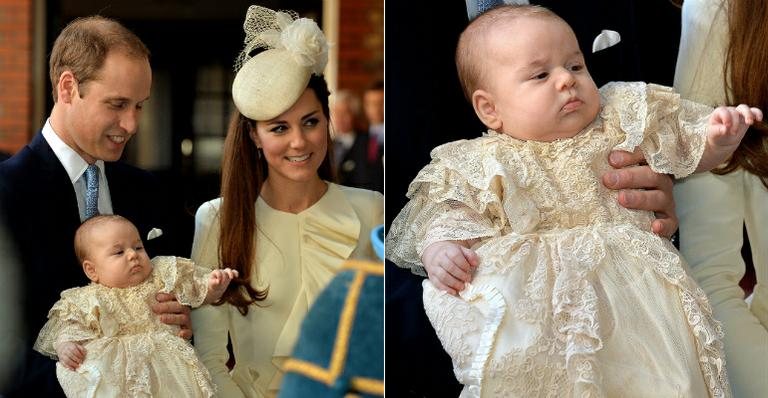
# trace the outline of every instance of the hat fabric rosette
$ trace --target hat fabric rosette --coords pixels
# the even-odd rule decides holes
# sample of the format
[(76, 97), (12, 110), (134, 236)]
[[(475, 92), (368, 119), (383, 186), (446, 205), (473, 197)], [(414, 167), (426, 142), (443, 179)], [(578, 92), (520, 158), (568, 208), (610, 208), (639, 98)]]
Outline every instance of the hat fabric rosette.
[[(245, 47), (238, 57), (235, 64), (236, 75), (232, 87), (233, 100), (238, 110), (249, 119), (263, 121), (275, 118), (291, 107), (305, 90), (312, 74), (321, 75), (328, 61), (328, 45), (324, 34), (313, 20), (299, 17), (294, 11), (276, 11), (260, 6), (250, 6), (243, 26), (246, 34)], [(251, 55), (256, 49), (265, 49), (255, 55)]]

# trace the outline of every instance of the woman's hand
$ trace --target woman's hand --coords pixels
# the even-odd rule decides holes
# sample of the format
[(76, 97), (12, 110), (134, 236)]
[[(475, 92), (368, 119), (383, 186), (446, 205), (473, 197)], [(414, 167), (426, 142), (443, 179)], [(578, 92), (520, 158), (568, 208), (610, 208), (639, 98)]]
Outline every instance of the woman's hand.
[(654, 212), (656, 217), (651, 226), (653, 232), (667, 238), (671, 237), (678, 227), (678, 221), (675, 211), (675, 205), (673, 195), (673, 180), (669, 175), (655, 173), (649, 166), (645, 165), (645, 160), (641, 151), (637, 150), (632, 153), (617, 150), (611, 152), (609, 156), (609, 162), (616, 170), (606, 172), (602, 177), (602, 182), (607, 188), (619, 191), (618, 198), (619, 204), (625, 208), (650, 211)]
[(178, 325), (180, 329), (178, 336), (187, 340), (191, 339), (192, 335), (190, 313), (189, 307), (185, 306), (178, 302), (175, 296), (167, 293), (159, 293), (155, 296), (158, 302), (151, 305), (152, 311), (160, 316), (160, 321), (169, 325)]

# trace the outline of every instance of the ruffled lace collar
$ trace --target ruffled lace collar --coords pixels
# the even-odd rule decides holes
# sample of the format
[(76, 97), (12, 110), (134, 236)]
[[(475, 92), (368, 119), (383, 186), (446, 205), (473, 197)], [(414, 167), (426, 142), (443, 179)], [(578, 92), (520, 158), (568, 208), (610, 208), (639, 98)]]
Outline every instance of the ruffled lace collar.
[(576, 142), (590, 137), (597, 127), (601, 125), (603, 120), (599, 117), (594, 120), (586, 127), (572, 137), (562, 138), (551, 141), (542, 141), (518, 139), (506, 134), (489, 129), (482, 135), (484, 136), (495, 137), (504, 142), (516, 147), (524, 147), (539, 148), (554, 147), (571, 146)]

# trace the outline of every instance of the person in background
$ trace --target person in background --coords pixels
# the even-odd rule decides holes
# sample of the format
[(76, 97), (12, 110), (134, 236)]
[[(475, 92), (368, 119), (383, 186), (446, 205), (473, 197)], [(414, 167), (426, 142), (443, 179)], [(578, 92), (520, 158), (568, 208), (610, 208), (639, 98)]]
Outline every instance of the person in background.
[(383, 79), (373, 82), (364, 92), (363, 97), (363, 108), (369, 127), (369, 134), (376, 139), (379, 151), (383, 153), (384, 139), (384, 112), (385, 108), (384, 83)]
[(330, 101), (330, 117), (334, 135), (333, 140), (334, 144), (333, 151), (337, 170), (352, 169), (356, 165), (344, 165), (343, 161), (355, 141), (358, 134), (357, 123), (361, 113), (361, 103), (359, 98), (351, 91), (342, 89), (332, 94)]
[(367, 132), (357, 134), (353, 143), (347, 152), (345, 157), (339, 160), (339, 179), (342, 184), (374, 190), (383, 193), (384, 183), (383, 157), (384, 153), (384, 81), (376, 81), (365, 90), (363, 97), (363, 109), (368, 127)]
[[(168, 217), (170, 206), (166, 203), (168, 196), (152, 174), (119, 161), (127, 142), (136, 134), (143, 105), (149, 99), (152, 80), (148, 49), (136, 35), (115, 20), (94, 16), (74, 20), (64, 28), (55, 41), (50, 56), (49, 70), (54, 104), (49, 117), (38, 134), (14, 156), (0, 164), (0, 207), (21, 269), (21, 310), (25, 327), (21, 352), (10, 359), (17, 360), (18, 371), (4, 392), (7, 397), (55, 397), (64, 396), (55, 375), (55, 361), (32, 350), (32, 343), (46, 320), (46, 315), (61, 291), (84, 284), (87, 280), (81, 271), (72, 244), (77, 227), (94, 213), (122, 215), (135, 223), (141, 236), (148, 236), (147, 245), (154, 254), (172, 254), (173, 247), (168, 241), (175, 235)], [(178, 303), (172, 295), (158, 293), (153, 309), (164, 323), (181, 326), (179, 334), (187, 339), (191, 337), (189, 309)]]
[[(383, 196), (377, 192), (334, 184), (332, 145), (329, 124), (328, 88), (321, 74), (327, 62), (327, 44), (324, 35), (315, 22), (292, 13), (278, 12), (259, 6), (250, 6), (245, 21), (246, 45), (237, 62), (232, 94), (237, 109), (227, 134), (223, 156), (221, 197), (205, 203), (197, 210), (192, 258), (197, 264), (225, 265), (238, 271), (240, 276), (232, 281), (220, 304), (200, 307), (192, 313), (196, 349), (211, 374), (221, 397), (256, 397), (276, 395), (280, 388), (285, 361), (290, 357), (302, 320), (319, 293), (342, 268), (342, 264), (349, 259), (375, 259), (368, 232), (383, 221)], [(231, 342), (234, 359), (227, 351), (228, 338)], [(230, 359), (234, 360), (234, 369), (226, 366)]]
[(383, 187), (383, 174), (380, 163), (371, 164), (368, 159), (367, 150), (369, 134), (361, 131), (357, 128), (361, 114), (361, 102), (359, 97), (349, 90), (340, 90), (331, 96), (330, 109), (334, 135), (334, 155), (339, 182), (344, 185), (381, 191)]
[[(344, 140), (343, 144), (350, 144), (337, 159), (339, 182), (344, 185), (374, 190), (383, 193), (383, 148), (370, 132), (358, 132), (353, 134), (353, 139), (346, 138), (343, 132), (338, 137)], [(331, 115), (332, 123), (335, 114), (337, 118), (335, 128), (347, 130), (353, 129), (360, 111), (360, 100), (350, 92), (342, 91), (336, 94), (337, 100), (332, 102)], [(338, 150), (334, 155), (339, 155)]]
[[(761, 123), (752, 126), (739, 146), (729, 159), (711, 172), (693, 175), (675, 184), (674, 191), (680, 223), (679, 238), (680, 251), (690, 264), (692, 273), (709, 297), (717, 319), (723, 322), (725, 333), (724, 344), (731, 384), (736, 397), (755, 398), (768, 396), (768, 265), (768, 133), (768, 125)], [(685, 0), (682, 5), (682, 32), (674, 85), (683, 97), (714, 106), (744, 102), (752, 103), (764, 109), (768, 106), (768, 43), (768, 3), (762, 0)], [(744, 278), (749, 268), (754, 271), (753, 278)], [(745, 289), (752, 295), (745, 299)]]

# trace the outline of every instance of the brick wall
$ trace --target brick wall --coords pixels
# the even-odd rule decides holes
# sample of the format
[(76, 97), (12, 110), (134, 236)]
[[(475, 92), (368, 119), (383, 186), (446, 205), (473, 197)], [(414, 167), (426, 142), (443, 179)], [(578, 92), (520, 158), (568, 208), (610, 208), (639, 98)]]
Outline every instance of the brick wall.
[(31, 83), (32, 59), (32, 0), (0, 0), (0, 151), (14, 153), (26, 144), (31, 133), (32, 87)]
[(339, 54), (338, 87), (342, 89), (349, 89), (361, 94), (367, 86), (377, 79), (383, 79), (384, 73), (384, 7), (383, 0), (340, 0), (339, 19)]

